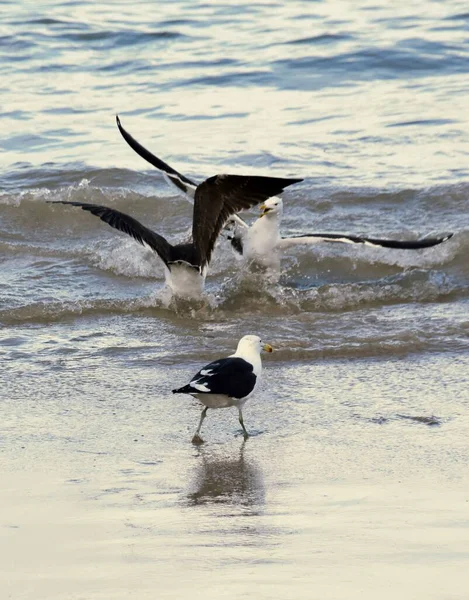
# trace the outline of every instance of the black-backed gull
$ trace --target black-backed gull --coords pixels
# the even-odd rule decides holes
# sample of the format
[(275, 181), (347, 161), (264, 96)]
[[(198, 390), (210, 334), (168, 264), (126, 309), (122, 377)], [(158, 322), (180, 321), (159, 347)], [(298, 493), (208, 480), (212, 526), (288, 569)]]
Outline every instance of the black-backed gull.
[(166, 282), (174, 294), (186, 297), (197, 297), (202, 293), (207, 270), (217, 238), (230, 217), (241, 210), (247, 209), (283, 191), (286, 187), (303, 180), (258, 176), (249, 176), (221, 174), (209, 178), (197, 186), (194, 197), (192, 232), (192, 238), (190, 242), (172, 245), (162, 236), (156, 233), (132, 217), (117, 210), (109, 207), (76, 201), (59, 201), (51, 203), (67, 204), (78, 207), (93, 214), (112, 227), (132, 237), (138, 242), (156, 252), (165, 265)]
[(171, 390), (175, 393), (188, 394), (199, 400), (205, 407), (202, 412), (198, 427), (191, 442), (198, 444), (203, 442), (200, 436), (200, 431), (208, 409), (213, 408), (224, 408), (234, 406), (238, 408), (239, 420), (246, 439), (248, 434), (243, 421), (242, 408), (244, 404), (253, 393), (259, 381), (262, 369), (260, 354), (262, 350), (272, 353), (272, 347), (262, 342), (261, 338), (255, 335), (246, 335), (240, 339), (235, 353), (226, 358), (219, 359), (203, 367), (191, 380), (188, 384), (180, 388)]
[[(271, 197), (262, 208), (263, 212), (260, 218), (250, 226), (236, 214), (228, 220), (235, 223), (235, 233), (230, 237), (234, 250), (250, 261), (256, 261), (273, 266), (278, 266), (280, 250), (300, 244), (313, 245), (324, 242), (329, 242), (355, 244), (396, 249), (415, 250), (431, 247), (439, 244), (451, 238), (452, 233), (446, 235), (415, 240), (396, 240), (341, 233), (313, 233), (287, 237), (280, 237), (280, 224), (283, 212), (283, 201), (276, 197)], [(129, 145), (143, 158), (162, 172), (168, 182), (172, 184), (185, 194), (189, 200), (193, 200), (197, 184), (179, 172), (146, 149), (129, 134), (121, 125), (118, 117), (116, 117), (120, 132)]]

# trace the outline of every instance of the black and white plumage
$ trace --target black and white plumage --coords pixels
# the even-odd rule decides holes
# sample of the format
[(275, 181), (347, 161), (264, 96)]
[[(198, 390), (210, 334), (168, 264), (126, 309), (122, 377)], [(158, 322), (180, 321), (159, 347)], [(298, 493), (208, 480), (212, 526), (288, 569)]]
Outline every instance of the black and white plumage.
[(116, 115), (116, 122), (119, 130), (123, 138), (136, 153), (163, 173), (167, 181), (174, 185), (187, 196), (190, 200), (194, 200), (195, 194), (198, 184), (194, 182), (187, 177), (183, 175), (162, 160), (157, 157), (144, 147), (130, 134), (125, 130), (121, 123), (118, 115)]
[[(165, 265), (166, 282), (175, 294), (191, 297), (198, 296), (202, 292), (207, 269), (218, 237), (229, 218), (242, 210), (250, 208), (274, 195), (281, 193), (286, 187), (303, 180), (271, 177), (221, 174), (209, 178), (197, 186), (194, 193), (194, 201), (192, 231), (192, 238), (190, 242), (173, 245), (160, 235), (130, 216), (110, 207), (75, 201), (59, 201), (58, 203), (79, 207), (98, 217), (112, 227), (132, 237), (138, 242), (156, 252)], [(181, 176), (181, 181), (187, 179)]]
[[(234, 235), (230, 236), (232, 246), (235, 251), (249, 261), (260, 262), (269, 266), (278, 266), (280, 250), (301, 244), (312, 245), (325, 242), (356, 244), (361, 244), (369, 246), (396, 249), (415, 250), (427, 248), (437, 245), (451, 238), (452, 233), (443, 236), (431, 237), (415, 240), (394, 240), (349, 234), (333, 233), (311, 233), (288, 237), (281, 237), (280, 232), (280, 224), (283, 212), (283, 201), (279, 198), (274, 197), (266, 201), (261, 216), (266, 218), (256, 220), (251, 227), (238, 215), (234, 215), (229, 219), (235, 226)], [(189, 199), (193, 199), (196, 184), (146, 149), (123, 129), (118, 119), (119, 130), (128, 143), (139, 155), (161, 171), (167, 180), (181, 190)]]
[[(167, 182), (177, 187), (179, 191), (182, 191), (185, 196), (190, 202), (194, 202), (196, 192), (198, 184), (182, 174), (152, 153), (143, 146), (128, 132), (124, 128), (121, 123), (118, 115), (116, 115), (116, 122), (119, 130), (122, 136), (129, 146), (140, 156), (159, 170), (163, 175)], [(229, 219), (242, 225), (245, 222), (234, 213)]]
[(205, 407), (202, 413), (198, 428), (193, 438), (193, 443), (202, 443), (200, 436), (201, 427), (206, 415), (208, 408), (224, 408), (234, 406), (238, 407), (239, 421), (247, 438), (248, 434), (243, 422), (242, 406), (253, 393), (259, 381), (262, 369), (260, 354), (262, 350), (272, 353), (272, 347), (268, 344), (263, 344), (260, 337), (253, 335), (246, 335), (239, 341), (236, 352), (228, 357), (214, 361), (203, 367), (191, 380), (187, 385), (173, 390), (173, 393), (189, 394), (199, 400)]
[(290, 237), (281, 237), (280, 232), (280, 225), (283, 213), (283, 201), (279, 198), (269, 198), (261, 208), (263, 214), (249, 227), (246, 223), (242, 225), (236, 224), (235, 231), (231, 241), (234, 250), (243, 255), (246, 259), (256, 261), (271, 266), (274, 261), (278, 261), (281, 250), (301, 244), (313, 245), (324, 242), (329, 242), (353, 244), (362, 244), (368, 246), (399, 249), (414, 250), (435, 246), (451, 238), (453, 234), (435, 237), (430, 237), (417, 240), (396, 240), (337, 233), (319, 233), (303, 234)]

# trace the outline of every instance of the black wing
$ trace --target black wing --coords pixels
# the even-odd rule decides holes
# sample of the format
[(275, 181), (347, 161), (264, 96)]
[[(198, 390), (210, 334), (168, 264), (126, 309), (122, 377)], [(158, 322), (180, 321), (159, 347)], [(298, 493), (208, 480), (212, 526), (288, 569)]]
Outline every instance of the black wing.
[(173, 246), (168, 243), (166, 239), (144, 226), (135, 219), (117, 210), (103, 206), (73, 201), (60, 201), (56, 202), (49, 202), (54, 204), (58, 203), (71, 205), (79, 207), (98, 217), (104, 222), (108, 224), (112, 227), (132, 237), (138, 242), (143, 245), (147, 245), (156, 252), (168, 268), (172, 258), (173, 250)]
[(344, 234), (324, 233), (313, 233), (311, 234), (303, 234), (296, 236), (282, 238), (279, 244), (280, 247), (286, 248), (294, 245), (303, 244), (310, 244), (312, 245), (323, 242), (334, 242), (356, 244), (363, 244), (371, 246), (398, 249), (408, 249), (415, 250), (435, 246), (451, 238), (454, 235), (451, 233), (444, 236), (423, 238), (419, 240), (393, 240)]
[(131, 148), (145, 160), (160, 170), (164, 172), (174, 185), (175, 185), (184, 192), (193, 197), (197, 184), (182, 174), (178, 172), (173, 168), (162, 160), (157, 157), (145, 148), (126, 131), (121, 124), (118, 115), (116, 115), (116, 120), (118, 128), (125, 141), (128, 143)]
[(254, 373), (252, 364), (241, 358), (235, 357), (230, 357), (215, 361), (202, 368), (192, 379), (190, 383), (178, 389), (173, 390), (173, 393), (200, 394), (222, 394), (233, 398), (240, 399), (246, 397), (253, 391), (257, 377)]
[(202, 267), (209, 263), (214, 246), (220, 232), (230, 216), (242, 210), (247, 209), (267, 199), (280, 193), (288, 186), (302, 181), (302, 179), (288, 179), (271, 177), (231, 175), (218, 175), (209, 178), (198, 186), (195, 194), (193, 224), (193, 242)]

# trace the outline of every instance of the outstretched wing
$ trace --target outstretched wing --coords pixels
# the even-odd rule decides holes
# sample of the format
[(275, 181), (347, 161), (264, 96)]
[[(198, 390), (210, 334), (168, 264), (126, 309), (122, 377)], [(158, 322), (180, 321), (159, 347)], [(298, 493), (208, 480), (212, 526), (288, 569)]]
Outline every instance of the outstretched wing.
[(133, 218), (117, 210), (103, 206), (73, 201), (51, 201), (52, 204), (66, 204), (79, 207), (98, 217), (104, 222), (108, 224), (112, 227), (132, 237), (138, 242), (144, 246), (146, 245), (155, 251), (168, 268), (171, 260), (173, 247), (165, 238), (149, 229)]
[(202, 394), (220, 394), (235, 398), (244, 398), (252, 392), (255, 386), (257, 378), (253, 371), (253, 365), (241, 358), (237, 357), (227, 357), (229, 358), (220, 359), (209, 364), (202, 368), (192, 379), (189, 384), (178, 389), (173, 390), (173, 393)]
[(194, 197), (197, 184), (182, 174), (178, 172), (165, 162), (157, 157), (145, 148), (126, 131), (120, 122), (119, 116), (116, 114), (116, 120), (118, 128), (125, 141), (128, 143), (131, 148), (145, 160), (161, 171), (162, 171), (166, 178), (179, 189), (189, 196), (192, 200)]
[(226, 175), (217, 175), (208, 179), (198, 186), (195, 194), (193, 224), (193, 241), (201, 268), (209, 263), (214, 246), (219, 234), (229, 217), (241, 210), (247, 209), (271, 197), (279, 194), (288, 186), (303, 180), (256, 176)]
[(279, 243), (279, 248), (286, 248), (300, 244), (307, 244), (312, 245), (324, 242), (334, 242), (354, 244), (363, 244), (369, 246), (399, 249), (406, 249), (415, 250), (435, 246), (453, 237), (453, 233), (444, 236), (423, 238), (419, 240), (393, 240), (351, 235), (344, 234), (322, 233), (314, 233), (312, 234), (300, 235), (281, 239)]
[[(145, 148), (128, 133), (122, 126), (118, 115), (116, 115), (116, 120), (118, 128), (123, 137), (133, 150), (139, 154), (143, 158), (162, 172), (166, 180), (183, 192), (190, 201), (194, 200), (197, 184), (182, 174), (177, 171), (161, 159), (157, 157)], [(238, 215), (233, 215), (231, 219), (240, 226), (246, 225), (242, 219)]]

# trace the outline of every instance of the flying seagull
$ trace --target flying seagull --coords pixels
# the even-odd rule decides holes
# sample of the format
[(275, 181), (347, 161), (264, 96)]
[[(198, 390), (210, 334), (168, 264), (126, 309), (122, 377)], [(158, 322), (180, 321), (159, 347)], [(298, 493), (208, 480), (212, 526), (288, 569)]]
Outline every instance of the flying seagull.
[(154, 250), (163, 262), (165, 267), (166, 282), (175, 294), (187, 297), (199, 296), (203, 290), (206, 273), (216, 241), (227, 220), (238, 211), (250, 208), (274, 195), (281, 193), (286, 187), (303, 180), (270, 177), (221, 174), (209, 178), (197, 186), (194, 196), (192, 238), (190, 242), (173, 245), (160, 235), (130, 216), (110, 207), (75, 201), (58, 201), (54, 203), (67, 204), (78, 207), (93, 214), (112, 227), (131, 236), (139, 243)]
[[(279, 228), (283, 213), (283, 201), (276, 197), (272, 197), (263, 205), (261, 217), (267, 217), (257, 219), (251, 227), (237, 215), (233, 215), (228, 221), (235, 224), (235, 230), (234, 235), (230, 237), (233, 249), (249, 261), (254, 261), (270, 264), (278, 263), (279, 253), (282, 249), (301, 244), (313, 245), (324, 242), (359, 244), (376, 247), (411, 250), (416, 250), (435, 246), (451, 238), (453, 234), (435, 237), (429, 237), (417, 240), (396, 240), (338, 233), (310, 233), (289, 237), (281, 237)], [(118, 128), (127, 143), (143, 158), (162, 172), (166, 179), (184, 193), (189, 200), (193, 200), (197, 184), (154, 155), (133, 138), (122, 126), (118, 117), (116, 117)]]
[(264, 344), (257, 335), (246, 335), (240, 339), (235, 353), (226, 358), (222, 358), (210, 363), (201, 369), (191, 380), (188, 384), (180, 388), (171, 390), (175, 393), (188, 394), (199, 400), (205, 407), (202, 412), (198, 427), (192, 439), (192, 443), (197, 444), (204, 443), (199, 434), (208, 408), (224, 408), (234, 406), (238, 408), (239, 420), (246, 439), (248, 434), (243, 421), (242, 408), (244, 404), (253, 393), (259, 381), (262, 369), (260, 354), (262, 350), (272, 353), (272, 347), (268, 344)]

